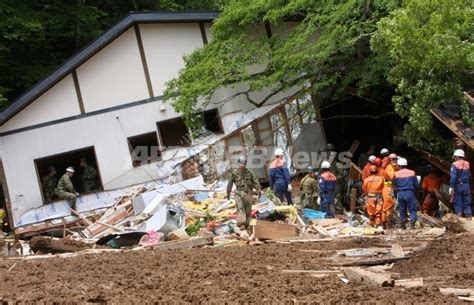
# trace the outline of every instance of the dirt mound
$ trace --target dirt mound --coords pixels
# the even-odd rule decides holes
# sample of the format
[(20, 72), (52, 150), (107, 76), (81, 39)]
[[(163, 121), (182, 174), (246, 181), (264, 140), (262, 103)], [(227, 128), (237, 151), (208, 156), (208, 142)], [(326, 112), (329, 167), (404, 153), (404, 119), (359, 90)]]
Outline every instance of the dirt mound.
[(450, 285), (457, 288), (469, 288), (474, 287), (474, 234), (465, 233), (461, 235), (453, 236), (434, 241), (428, 245), (428, 247), (418, 253), (414, 258), (400, 262), (394, 266), (393, 271), (401, 273), (402, 277), (421, 277), (425, 278), (429, 281), (435, 282), (439, 285)]
[(59, 253), (64, 253), (82, 251), (82, 250), (91, 249), (93, 245), (80, 241), (64, 239), (59, 240), (53, 239), (47, 237), (39, 236), (35, 236), (30, 240), (29, 245), (35, 254), (45, 254), (50, 253), (54, 254)]
[[(17, 261), (0, 260), (0, 295), (2, 300), (14, 302), (51, 302), (140, 303), (144, 302), (173, 303), (259, 303), (265, 302), (278, 303), (298, 302), (313, 303), (319, 302), (332, 303), (366, 302), (381, 303), (431, 303), (435, 300), (440, 303), (460, 303), (456, 297), (441, 295), (437, 289), (433, 287), (410, 289), (373, 287), (363, 283), (352, 281), (345, 285), (335, 274), (324, 278), (311, 277), (307, 274), (286, 274), (281, 271), (287, 269), (328, 269), (331, 262), (326, 259), (337, 250), (358, 247), (373, 241), (356, 240), (298, 244), (269, 244), (258, 246), (158, 251), (137, 251), (117, 253), (92, 254), (69, 258), (53, 258), (37, 260)], [(7, 271), (16, 262), (15, 266), (11, 271)], [(319, 250), (311, 252), (300, 250)]]

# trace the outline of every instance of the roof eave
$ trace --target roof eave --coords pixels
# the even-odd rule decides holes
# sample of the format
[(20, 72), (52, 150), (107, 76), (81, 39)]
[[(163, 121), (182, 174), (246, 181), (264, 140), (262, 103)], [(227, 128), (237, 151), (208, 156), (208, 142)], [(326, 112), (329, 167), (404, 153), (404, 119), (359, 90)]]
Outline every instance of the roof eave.
[(217, 18), (219, 14), (216, 12), (152, 12), (148, 13), (132, 13), (128, 15), (109, 29), (95, 40), (77, 52), (67, 60), (55, 71), (37, 83), (14, 101), (0, 113), (0, 127), (49, 89), (63, 79), (75, 69), (101, 50), (116, 38), (135, 24), (146, 23), (181, 23), (204, 22), (210, 22)]

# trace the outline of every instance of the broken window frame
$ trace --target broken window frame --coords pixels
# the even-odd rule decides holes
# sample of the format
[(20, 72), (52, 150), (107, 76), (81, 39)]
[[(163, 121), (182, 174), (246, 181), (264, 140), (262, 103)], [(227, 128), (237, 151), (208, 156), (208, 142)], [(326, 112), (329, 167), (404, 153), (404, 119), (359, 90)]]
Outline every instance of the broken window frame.
[[(33, 161), (35, 168), (38, 183), (43, 204), (48, 204), (56, 202), (62, 200), (57, 198), (49, 201), (46, 201), (42, 185), (42, 179), (47, 173), (42, 175), (39, 167), (38, 166), (38, 162), (43, 162), (46, 160), (60, 157), (69, 154), (76, 154), (82, 152), (91, 151), (94, 158), (92, 163), (90, 159), (86, 157), (90, 165), (95, 165), (94, 167), (97, 171), (100, 186), (99, 186), (98, 190), (103, 189), (103, 182), (98, 162), (97, 157), (96, 151), (94, 146), (89, 146), (81, 148), (60, 153), (52, 155), (34, 159)], [(62, 172), (60, 168), (55, 166), (57, 172), (56, 176), (59, 180), (65, 172), (64, 168)], [(79, 179), (79, 169), (79, 165), (78, 165), (80, 157), (75, 161), (77, 163), (74, 167), (76, 171), (75, 175), (78, 175), (74, 180)], [(74, 185), (75, 189), (81, 194), (89, 194), (84, 192), (79, 192), (76, 185)], [(69, 162), (67, 166), (74, 165), (74, 161), (73, 162)], [(84, 155), (84, 153), (81, 154)]]
[[(161, 148), (158, 141), (158, 135), (156, 131), (151, 131), (153, 132), (149, 132), (129, 137), (127, 137), (127, 141), (131, 157), (132, 166), (135, 168), (148, 164), (160, 161), (162, 160)], [(136, 154), (136, 149), (131, 141), (135, 141), (139, 138), (152, 136), (153, 134), (156, 141), (155, 145), (148, 145), (147, 156), (144, 160)], [(140, 162), (137, 164), (134, 162), (136, 161)]]

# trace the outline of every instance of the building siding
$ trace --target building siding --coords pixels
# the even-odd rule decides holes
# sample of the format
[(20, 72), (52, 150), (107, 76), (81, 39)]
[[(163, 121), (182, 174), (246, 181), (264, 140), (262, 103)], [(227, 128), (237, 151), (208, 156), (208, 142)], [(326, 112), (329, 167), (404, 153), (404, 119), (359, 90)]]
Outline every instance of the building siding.
[(77, 73), (84, 104), (85, 111), (89, 112), (108, 108), (133, 101), (149, 98), (146, 81), (135, 32), (133, 28), (129, 29), (98, 53), (91, 58), (77, 69)]

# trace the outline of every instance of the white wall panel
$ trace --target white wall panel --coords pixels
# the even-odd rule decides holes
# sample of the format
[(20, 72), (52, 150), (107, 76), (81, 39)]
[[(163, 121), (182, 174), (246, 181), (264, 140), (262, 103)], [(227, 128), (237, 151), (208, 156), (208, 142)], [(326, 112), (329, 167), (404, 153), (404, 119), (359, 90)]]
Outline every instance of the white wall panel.
[(47, 122), (80, 114), (80, 110), (72, 76), (70, 74), (47, 91), (19, 113), (2, 126), (0, 127), (0, 131), (3, 132)]
[(140, 30), (154, 93), (157, 96), (162, 95), (167, 81), (178, 75), (178, 71), (184, 67), (183, 56), (190, 53), (196, 49), (203, 46), (203, 42), (201, 32), (198, 23), (185, 23), (181, 24), (144, 24), (140, 25)]
[(145, 76), (135, 33), (133, 27), (125, 32), (102, 50), (77, 69), (78, 77), (86, 112), (93, 111), (148, 98), (148, 93)]
[(136, 106), (48, 126), (2, 137), (1, 142), (0, 157), (5, 168), (5, 173), (12, 202), (13, 214), (15, 219), (28, 210), (42, 205), (41, 192), (35, 167), (34, 160), (40, 158), (87, 147), (94, 146), (104, 188), (108, 190), (144, 182), (157, 177), (152, 164), (142, 167), (132, 168), (130, 152), (126, 138), (137, 135), (157, 131), (156, 122), (173, 118), (179, 116), (170, 105), (166, 105), (166, 111), (160, 111), (159, 102), (152, 102)]

